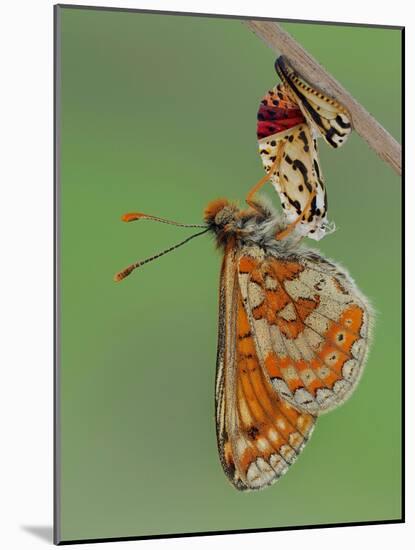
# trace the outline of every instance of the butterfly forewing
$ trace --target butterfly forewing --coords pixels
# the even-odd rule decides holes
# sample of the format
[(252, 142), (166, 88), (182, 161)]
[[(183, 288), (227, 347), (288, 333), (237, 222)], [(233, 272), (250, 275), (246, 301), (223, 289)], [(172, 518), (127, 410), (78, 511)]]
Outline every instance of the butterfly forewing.
[[(224, 328), (225, 337), (219, 335), (219, 348), (224, 350), (218, 353), (216, 413), (217, 417), (219, 454), (226, 474), (235, 487), (241, 490), (259, 489), (271, 484), (284, 474), (300, 453), (311, 433), (315, 420), (314, 416), (291, 406), (288, 402), (281, 398), (273, 386), (263, 364), (262, 351), (258, 346), (250, 317), (250, 306), (248, 305), (245, 282), (249, 266), (252, 259), (246, 255), (239, 255), (237, 262), (230, 254), (224, 261), (221, 277), (220, 326)], [(232, 293), (225, 292), (228, 285), (234, 289)]]
[(232, 246), (228, 246), (223, 259), (220, 278), (219, 299), (218, 345), (216, 375), (215, 398), (216, 430), (219, 455), (221, 463), (225, 473), (231, 482), (239, 489), (246, 488), (238, 474), (236, 459), (231, 437), (237, 428), (235, 418), (236, 408), (235, 379), (236, 349), (235, 345), (236, 317), (237, 311), (234, 305), (237, 295), (237, 288), (235, 250)]

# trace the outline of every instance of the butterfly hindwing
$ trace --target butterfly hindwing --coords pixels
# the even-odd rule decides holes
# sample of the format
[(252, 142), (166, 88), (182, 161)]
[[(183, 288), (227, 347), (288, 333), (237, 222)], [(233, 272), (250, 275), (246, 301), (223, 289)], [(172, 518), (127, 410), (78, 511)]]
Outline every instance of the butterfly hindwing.
[(347, 272), (314, 253), (292, 255), (287, 259), (269, 255), (246, 276), (246, 295), (258, 352), (262, 354), (262, 362), (273, 385), (281, 398), (300, 410), (315, 414), (326, 412), (343, 403), (353, 392), (361, 375), (366, 358), (369, 342), (369, 325), (370, 307), (367, 301), (356, 288)]

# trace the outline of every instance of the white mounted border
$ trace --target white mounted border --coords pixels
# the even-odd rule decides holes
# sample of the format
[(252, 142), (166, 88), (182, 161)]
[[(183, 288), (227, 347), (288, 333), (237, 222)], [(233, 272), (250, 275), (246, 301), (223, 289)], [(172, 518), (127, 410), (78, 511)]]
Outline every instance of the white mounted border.
[[(52, 397), (53, 331), (53, 68), (53, 0), (10, 0), (1, 4), (0, 19), (1, 61), (1, 227), (1, 359), (1, 388), (2, 450), (0, 454), (1, 518), (0, 544), (8, 550), (42, 548), (52, 543), (45, 540), (52, 525), (52, 439), (53, 417)], [(84, 549), (113, 548), (168, 549), (215, 548), (236, 549), (270, 547), (314, 550), (359, 548), (394, 549), (415, 539), (415, 479), (414, 410), (412, 390), (415, 386), (415, 348), (414, 344), (415, 276), (414, 245), (415, 241), (415, 154), (414, 126), (415, 116), (415, 17), (410, 2), (403, 0), (368, 2), (353, 0), (331, 3), (326, 0), (297, 0), (293, 2), (270, 0), (244, 2), (225, 0), (80, 1), (74, 3), (82, 5), (206, 13), (352, 23), (406, 26), (406, 59), (407, 117), (406, 150), (411, 152), (406, 159), (407, 252), (406, 257), (407, 359), (406, 391), (407, 417), (407, 462), (406, 483), (409, 495), (406, 509), (407, 524), (353, 527), (239, 535), (82, 545)]]

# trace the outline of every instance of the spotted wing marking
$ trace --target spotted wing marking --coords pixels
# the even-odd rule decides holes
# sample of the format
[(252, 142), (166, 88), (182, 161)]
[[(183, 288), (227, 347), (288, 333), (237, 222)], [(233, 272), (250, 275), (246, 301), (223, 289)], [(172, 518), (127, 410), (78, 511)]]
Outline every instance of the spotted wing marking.
[[(280, 397), (298, 409), (314, 414), (326, 412), (340, 405), (350, 396), (357, 384), (363, 369), (368, 350), (370, 306), (356, 288), (348, 274), (337, 266), (328, 262), (316, 254), (312, 254), (308, 259), (302, 258), (286, 261), (269, 256), (259, 265), (253, 262), (251, 270), (239, 275), (241, 290), (252, 318), (251, 323), (255, 339), (257, 352), (269, 378)], [(244, 257), (245, 267), (249, 265), (249, 255)]]

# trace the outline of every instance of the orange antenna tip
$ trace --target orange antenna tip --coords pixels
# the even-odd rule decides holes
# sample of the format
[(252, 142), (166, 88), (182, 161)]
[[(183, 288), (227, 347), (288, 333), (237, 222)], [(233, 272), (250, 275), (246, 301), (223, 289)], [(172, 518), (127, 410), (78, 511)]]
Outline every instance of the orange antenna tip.
[(145, 217), (145, 215), (141, 213), (127, 213), (123, 215), (122, 214), (121, 220), (124, 222), (128, 222), (135, 221), (143, 217)]
[(113, 279), (115, 282), (119, 282), (126, 278), (135, 268), (137, 266), (132, 265), (119, 272), (114, 275)]
[(127, 213), (122, 216), (121, 220), (125, 222), (130, 222), (135, 221), (141, 219), (145, 219), (149, 220), (168, 224), (180, 227), (193, 228), (203, 228), (207, 226), (199, 224), (184, 224), (171, 220), (154, 216), (139, 212), (134, 212), (132, 213)]

